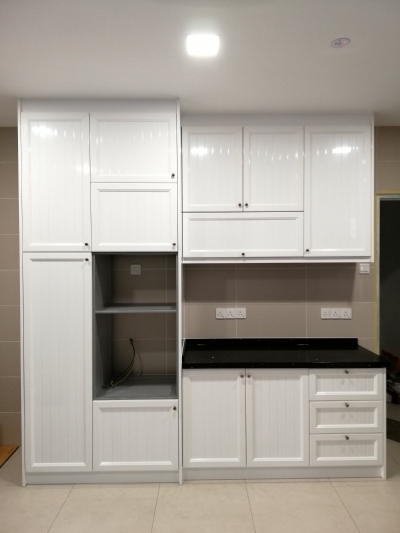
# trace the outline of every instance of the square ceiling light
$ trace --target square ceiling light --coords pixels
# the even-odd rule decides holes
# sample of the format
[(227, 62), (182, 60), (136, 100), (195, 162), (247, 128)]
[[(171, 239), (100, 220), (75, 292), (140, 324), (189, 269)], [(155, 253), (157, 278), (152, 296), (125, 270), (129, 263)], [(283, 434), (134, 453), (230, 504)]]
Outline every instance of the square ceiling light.
[(186, 41), (186, 45), (187, 53), (192, 56), (199, 57), (211, 57), (217, 55), (219, 50), (219, 45), (220, 41), (219, 36), (211, 34), (193, 34), (187, 36)]

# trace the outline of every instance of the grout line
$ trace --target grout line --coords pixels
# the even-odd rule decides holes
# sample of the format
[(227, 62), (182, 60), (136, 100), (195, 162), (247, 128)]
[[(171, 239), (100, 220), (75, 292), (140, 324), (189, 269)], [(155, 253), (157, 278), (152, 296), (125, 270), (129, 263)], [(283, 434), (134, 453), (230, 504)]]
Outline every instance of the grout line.
[(256, 529), (251, 504), (248, 492), (247, 481), (245, 480), (246, 493), (247, 495), (250, 511), (252, 519), (253, 527), (255, 533), (256, 533)]
[(56, 516), (50, 526), (48, 530), (47, 529), (47, 533), (50, 533), (50, 531), (52, 528), (60, 513), (69, 497), (71, 493), (75, 486), (76, 485), (73, 485), (70, 490), (68, 494), (58, 512)]
[(151, 529), (151, 533), (152, 533), (154, 526), (154, 524), (156, 512), (158, 501), (160, 489), (160, 482), (158, 485), (158, 489), (156, 501), (154, 511), (152, 524)]
[(345, 504), (332, 482), (330, 478), (329, 481), (333, 489), (337, 495), (339, 499), (346, 511), (356, 528), (359, 533), (361, 533), (361, 531), (358, 527), (356, 523), (348, 509)]

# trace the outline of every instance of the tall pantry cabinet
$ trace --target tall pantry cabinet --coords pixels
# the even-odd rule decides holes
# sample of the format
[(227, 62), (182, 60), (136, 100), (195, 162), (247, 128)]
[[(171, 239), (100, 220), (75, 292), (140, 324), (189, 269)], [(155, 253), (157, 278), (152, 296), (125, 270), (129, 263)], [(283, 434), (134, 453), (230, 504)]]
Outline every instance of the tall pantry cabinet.
[[(179, 107), (176, 101), (153, 102), (47, 101), (24, 100), (20, 102), (20, 169), (22, 320), (24, 474), (28, 483), (49, 482), (48, 474), (57, 483), (86, 473), (82, 480), (97, 480), (95, 470), (110, 472), (114, 481), (118, 472), (156, 472), (171, 471), (170, 480), (178, 479), (178, 402), (179, 378), (146, 376), (138, 390), (125, 382), (124, 394), (119, 388), (112, 389), (114, 396), (106, 402), (110, 378), (108, 374), (100, 383), (93, 371), (100, 367), (112, 368), (112, 347), (108, 340), (115, 314), (126, 313), (132, 316), (146, 312), (150, 324), (154, 314), (168, 312), (176, 316), (177, 346), (180, 336), (179, 282), (175, 305), (115, 305), (115, 301), (102, 301), (103, 309), (98, 309), (97, 276), (121, 254), (166, 254), (165, 261), (174, 263), (179, 277), (178, 244), (178, 147)], [(99, 280), (112, 293), (111, 266), (106, 278)]]

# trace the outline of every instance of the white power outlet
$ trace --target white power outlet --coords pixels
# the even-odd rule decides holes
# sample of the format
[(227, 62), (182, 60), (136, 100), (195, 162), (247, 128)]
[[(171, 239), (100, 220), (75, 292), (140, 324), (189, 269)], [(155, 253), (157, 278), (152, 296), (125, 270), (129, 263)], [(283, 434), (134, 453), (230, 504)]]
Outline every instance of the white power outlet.
[(130, 271), (131, 275), (141, 275), (141, 265), (130, 265)]
[(342, 317), (342, 312), (341, 308), (332, 308), (332, 319), (341, 319)]
[(341, 313), (342, 311), (341, 318), (344, 319), (352, 319), (352, 309), (350, 308), (342, 308)]
[(227, 308), (227, 314), (226, 318), (229, 319), (236, 319), (237, 315), (237, 313), (236, 308)]
[(236, 311), (236, 318), (239, 319), (246, 319), (246, 308), (237, 308)]
[(227, 309), (225, 308), (216, 308), (216, 319), (226, 319), (227, 317)]
[(321, 319), (331, 319), (332, 317), (331, 308), (321, 308)]

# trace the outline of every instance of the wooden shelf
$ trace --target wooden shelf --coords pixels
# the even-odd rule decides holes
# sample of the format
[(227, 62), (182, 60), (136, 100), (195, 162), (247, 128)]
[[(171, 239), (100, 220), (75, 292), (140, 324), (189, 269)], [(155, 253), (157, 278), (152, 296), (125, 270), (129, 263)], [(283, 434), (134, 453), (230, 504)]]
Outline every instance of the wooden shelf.
[(148, 376), (128, 378), (122, 383), (114, 387), (103, 388), (94, 400), (134, 400), (157, 399), (177, 399), (176, 375), (172, 376)]
[(95, 313), (98, 314), (106, 314), (137, 313), (176, 313), (176, 304), (115, 304), (96, 310)]

